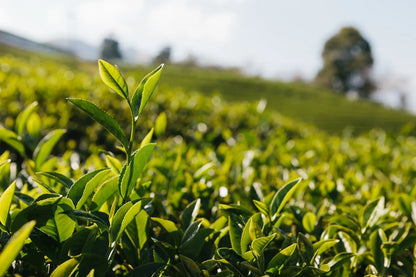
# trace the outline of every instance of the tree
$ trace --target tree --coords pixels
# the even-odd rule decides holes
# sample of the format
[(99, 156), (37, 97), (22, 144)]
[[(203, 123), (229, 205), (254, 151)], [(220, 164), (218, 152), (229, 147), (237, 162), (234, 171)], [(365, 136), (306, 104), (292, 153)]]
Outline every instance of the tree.
[(168, 63), (170, 61), (171, 55), (171, 47), (169, 46), (165, 46), (154, 59), (154, 63), (158, 64), (163, 63)]
[(104, 59), (110, 60), (115, 59), (120, 59), (123, 57), (122, 56), (119, 49), (119, 42), (112, 38), (105, 38), (101, 46), (100, 57)]
[(373, 63), (373, 59), (369, 42), (361, 35), (359, 31), (352, 27), (343, 27), (337, 34), (332, 37), (325, 43), (322, 55), (324, 65), (315, 78), (317, 84), (345, 94), (351, 92), (355, 92), (361, 97), (368, 98), (375, 88), (374, 82), (372, 80), (370, 74)]

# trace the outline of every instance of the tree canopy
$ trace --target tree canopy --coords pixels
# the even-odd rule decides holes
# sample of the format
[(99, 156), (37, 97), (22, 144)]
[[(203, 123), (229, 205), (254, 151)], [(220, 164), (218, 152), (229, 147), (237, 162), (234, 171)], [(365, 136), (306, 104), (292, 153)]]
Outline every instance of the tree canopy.
[(372, 66), (374, 61), (372, 55), (371, 48), (369, 42), (362, 36), (358, 30), (353, 27), (344, 27), (326, 42), (322, 54), (323, 62), (323, 66), (315, 78), (317, 84), (345, 94), (351, 92), (355, 92), (361, 97), (368, 98), (375, 87), (370, 75)]
[(115, 59), (120, 59), (123, 57), (122, 56), (119, 49), (119, 42), (112, 38), (105, 38), (103, 41), (101, 46), (100, 57), (104, 59), (110, 60)]

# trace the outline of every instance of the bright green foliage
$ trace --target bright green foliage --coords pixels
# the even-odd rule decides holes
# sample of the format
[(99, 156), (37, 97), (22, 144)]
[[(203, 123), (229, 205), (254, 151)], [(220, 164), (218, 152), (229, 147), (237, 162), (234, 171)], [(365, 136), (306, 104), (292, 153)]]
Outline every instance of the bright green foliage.
[[(116, 67), (100, 60), (102, 80), (116, 95), (102, 89), (103, 97), (92, 97), (99, 106), (87, 100), (71, 97), (69, 101), (82, 111), (74, 113), (73, 120), (80, 119), (83, 111), (102, 127), (87, 124), (83, 127), (59, 126), (68, 130), (48, 131), (48, 117), (34, 107), (43, 105), (42, 99), (22, 111), (18, 118), (0, 128), (0, 139), (5, 147), (0, 156), (0, 252), (6, 251), (6, 245), (29, 222), (36, 222), (16, 251), (13, 266), (5, 269), (8, 274), (48, 276), (279, 276), (363, 276), (367, 274), (382, 276), (411, 276), (414, 272), (414, 252), (416, 241), (415, 163), (416, 141), (410, 136), (389, 134), (375, 130), (361, 136), (331, 136), (312, 128), (258, 108), (257, 104), (229, 104), (216, 95), (210, 98), (167, 87), (149, 102), (163, 67), (158, 67), (143, 79), (134, 93), (129, 94), (130, 78), (124, 78)], [(43, 126), (39, 132), (29, 132), (31, 118), (40, 117)], [(86, 147), (82, 140), (90, 136), (98, 136)], [(152, 140), (155, 132), (158, 144)], [(61, 109), (64, 116), (68, 107)], [(108, 101), (113, 95), (117, 101)], [(41, 139), (49, 133), (49, 139)], [(103, 135), (107, 129), (109, 136)]]

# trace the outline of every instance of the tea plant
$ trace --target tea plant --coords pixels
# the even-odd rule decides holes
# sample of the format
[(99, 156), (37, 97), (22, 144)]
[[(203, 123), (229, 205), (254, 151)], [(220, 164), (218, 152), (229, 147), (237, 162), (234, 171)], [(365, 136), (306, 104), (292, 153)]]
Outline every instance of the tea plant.
[[(30, 105), (18, 115), (13, 128), (0, 126), (0, 141), (9, 145), (0, 156), (0, 180), (1, 184), (0, 209), (0, 273), (45, 276), (362, 276), (412, 276), (415, 267), (416, 209), (414, 182), (416, 143), (412, 137), (393, 137), (375, 130), (366, 137), (332, 137), (304, 125), (283, 119), (271, 117), (256, 105), (229, 105), (218, 98), (210, 99), (180, 91), (166, 91), (156, 96), (156, 105), (149, 102), (161, 74), (163, 65), (146, 75), (132, 93), (118, 68), (100, 59), (99, 70), (102, 80), (123, 102), (127, 110), (126, 116), (115, 112), (115, 118), (92, 102), (81, 98), (68, 98), (69, 102), (95, 120), (117, 140), (116, 147), (110, 146), (99, 155), (92, 153), (88, 159), (76, 162), (77, 148), (67, 149), (62, 157), (54, 156), (54, 150), (67, 131), (60, 129), (47, 133), (41, 130), (42, 115), (37, 114), (37, 103)], [(145, 105), (159, 117), (152, 116), (156, 125), (137, 141), (136, 125), (147, 126), (143, 119)], [(152, 142), (154, 133), (158, 139), (158, 147)], [(119, 122), (130, 122), (129, 127)], [(119, 149), (115, 155), (110, 150)]]

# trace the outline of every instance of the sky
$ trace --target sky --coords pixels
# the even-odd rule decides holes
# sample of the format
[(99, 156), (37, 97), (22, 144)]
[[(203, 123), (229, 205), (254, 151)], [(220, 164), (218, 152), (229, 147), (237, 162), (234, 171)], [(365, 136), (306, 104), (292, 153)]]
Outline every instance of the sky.
[(84, 0), (0, 0), (0, 28), (36, 40), (45, 42), (56, 39), (79, 39), (93, 45), (98, 45), (110, 34), (114, 36), (124, 48), (134, 48), (147, 55), (154, 56), (165, 46), (171, 45), (173, 60), (181, 60), (192, 54), (205, 63), (240, 67), (249, 73), (266, 77), (287, 80), (295, 76), (311, 80), (322, 66), (321, 52), (325, 41), (340, 30), (344, 26), (355, 26), (370, 43), (375, 61), (373, 74), (388, 87), (399, 86), (410, 94), (416, 110), (416, 60), (416, 0), (410, 0), (280, 0)]

